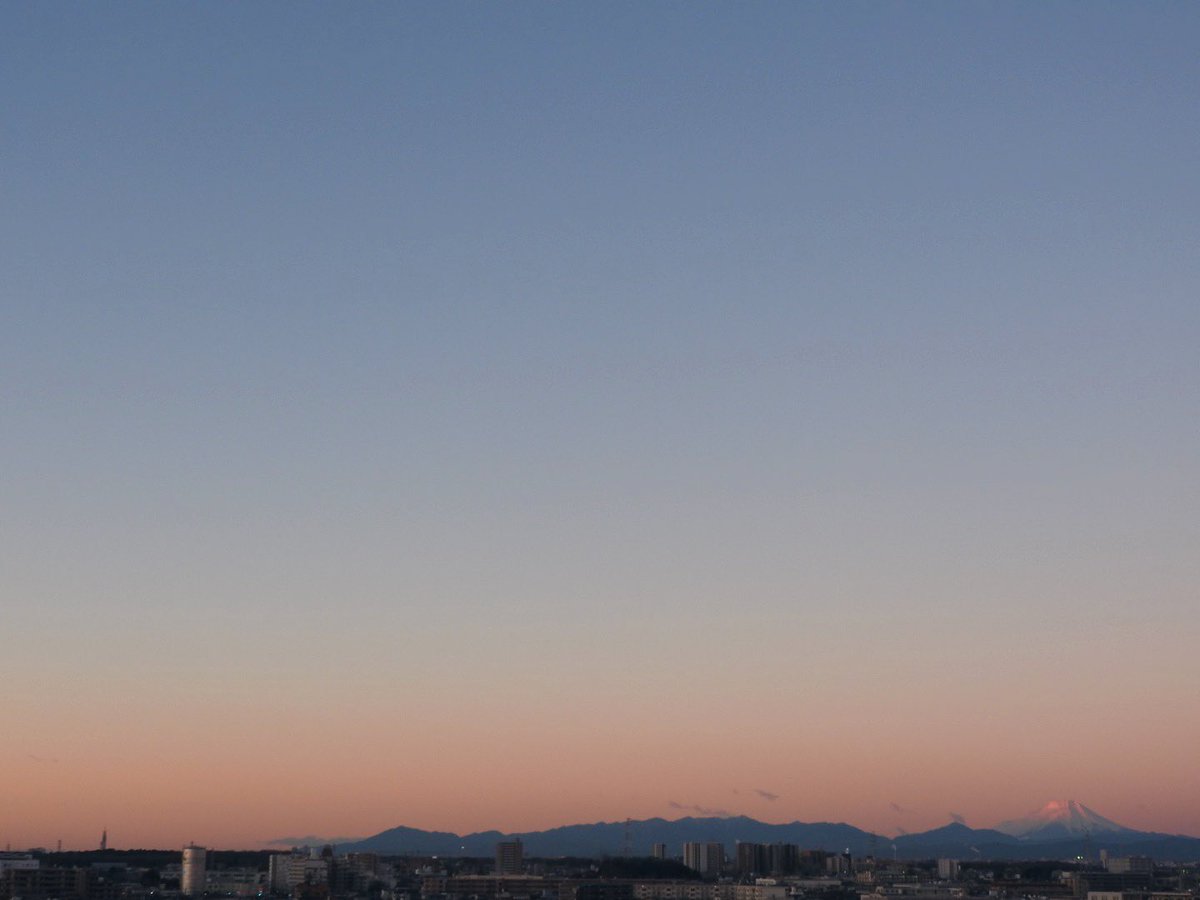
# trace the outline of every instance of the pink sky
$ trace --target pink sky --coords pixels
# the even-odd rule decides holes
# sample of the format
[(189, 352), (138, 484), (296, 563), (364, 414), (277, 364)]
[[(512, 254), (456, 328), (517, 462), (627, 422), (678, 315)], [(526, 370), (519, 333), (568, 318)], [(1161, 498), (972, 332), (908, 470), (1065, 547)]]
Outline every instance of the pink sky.
[(5, 4), (0, 10), (0, 85), (5, 85), (0, 308), (0, 844), (93, 847), (106, 827), (113, 845), (247, 847), (290, 834), (365, 836), (396, 825), (465, 831), (680, 815), (670, 802), (786, 821), (838, 820), (891, 834), (945, 824), (953, 812), (982, 827), (1070, 797), (1129, 827), (1200, 835), (1200, 302), (1196, 90), (1200, 77), (1200, 4), (873, 3), (573, 4), (316, 4)]
[[(38, 740), (5, 738), (6, 802), (0, 812), (0, 840), (17, 845), (89, 847), (107, 826), (113, 847), (174, 846), (193, 840), (213, 847), (251, 847), (275, 837), (304, 834), (363, 836), (397, 825), (456, 831), (531, 830), (579, 822), (684, 815), (668, 801), (776, 821), (842, 821), (891, 834), (939, 826), (955, 812), (978, 828), (1023, 815), (1048, 799), (1072, 796), (1130, 828), (1200, 834), (1194, 803), (1196, 720), (1182, 715), (1147, 743), (1143, 734), (1164, 705), (1182, 707), (1189, 691), (1182, 685), (1142, 685), (1157, 706), (1140, 709), (1115, 692), (1066, 704), (1065, 697), (1087, 697), (1069, 684), (1041, 695), (1021, 694), (1020, 679), (1004, 678), (1007, 700), (994, 694), (982, 715), (978, 677), (964, 687), (924, 680), (925, 704), (896, 704), (839, 680), (805, 688), (805, 679), (782, 680), (792, 663), (773, 671), (762, 661), (736, 685), (694, 674), (703, 710), (682, 702), (667, 705), (645, 685), (631, 683), (568, 702), (570, 674), (553, 697), (534, 698), (513, 672), (504, 691), (433, 698), (362, 696), (341, 705), (312, 683), (313, 695), (285, 697), (249, 689), (218, 698), (224, 683), (187, 694), (183, 685), (155, 684), (122, 701), (94, 688), (79, 691), (70, 706), (48, 711), (26, 702), (7, 712)], [(763, 684), (775, 685), (772, 704), (790, 714), (764, 721), (762, 704), (740, 702)], [(1122, 708), (1127, 729), (1097, 728), (1105, 709)], [(781, 796), (773, 803), (754, 793), (758, 787)]]

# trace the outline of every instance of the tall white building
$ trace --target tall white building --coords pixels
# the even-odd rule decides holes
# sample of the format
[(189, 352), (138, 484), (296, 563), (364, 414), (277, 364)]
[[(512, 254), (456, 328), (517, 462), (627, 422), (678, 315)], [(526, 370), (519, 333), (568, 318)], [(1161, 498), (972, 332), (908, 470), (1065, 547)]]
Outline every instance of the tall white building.
[(205, 848), (194, 845), (189, 845), (182, 850), (181, 892), (186, 896), (200, 896), (206, 892), (206, 852)]
[(320, 855), (315, 849), (307, 853), (273, 854), (269, 857), (268, 876), (269, 889), (274, 893), (291, 894), (302, 884), (324, 884), (329, 882), (331, 860)]
[(724, 845), (719, 842), (688, 842), (683, 845), (685, 866), (701, 873), (706, 876), (714, 877), (720, 875), (724, 862)]

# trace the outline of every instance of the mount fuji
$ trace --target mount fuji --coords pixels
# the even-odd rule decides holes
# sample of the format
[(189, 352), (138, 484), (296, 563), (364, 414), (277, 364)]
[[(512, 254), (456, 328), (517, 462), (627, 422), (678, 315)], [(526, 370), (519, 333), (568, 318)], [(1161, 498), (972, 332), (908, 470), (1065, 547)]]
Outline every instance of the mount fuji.
[(1075, 800), (1054, 800), (1023, 818), (1006, 821), (996, 826), (995, 830), (1024, 841), (1049, 841), (1091, 836), (1132, 835), (1135, 831), (1102, 816)]

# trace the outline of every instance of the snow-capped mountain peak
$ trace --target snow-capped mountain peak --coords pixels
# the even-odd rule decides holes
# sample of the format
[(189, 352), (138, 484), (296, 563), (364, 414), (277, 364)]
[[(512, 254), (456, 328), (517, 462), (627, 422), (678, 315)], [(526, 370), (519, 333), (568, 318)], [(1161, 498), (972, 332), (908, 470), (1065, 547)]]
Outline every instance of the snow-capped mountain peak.
[(1032, 812), (1024, 818), (1007, 821), (995, 826), (996, 830), (1021, 839), (1048, 839), (1081, 836), (1092, 834), (1108, 834), (1128, 832), (1129, 829), (1102, 816), (1075, 800), (1056, 800), (1048, 803), (1040, 809)]

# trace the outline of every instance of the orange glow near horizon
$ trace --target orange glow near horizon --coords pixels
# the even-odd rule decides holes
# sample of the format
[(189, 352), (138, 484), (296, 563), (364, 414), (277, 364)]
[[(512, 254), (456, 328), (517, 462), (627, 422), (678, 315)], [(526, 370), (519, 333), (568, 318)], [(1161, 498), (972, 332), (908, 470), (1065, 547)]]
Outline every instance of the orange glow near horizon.
[[(1160, 784), (1194, 780), (1190, 751), (1195, 725), (1187, 723), (1150, 749), (1132, 736), (1108, 735), (1105, 754), (1081, 752), (1078, 732), (1089, 716), (1057, 712), (1061, 728), (1044, 730), (1036, 742), (1027, 741), (1013, 718), (959, 727), (963, 710), (941, 693), (943, 712), (932, 709), (915, 720), (878, 701), (827, 710), (818, 702), (793, 719), (758, 725), (754, 712), (720, 704), (698, 719), (681, 708), (669, 714), (628, 696), (620, 708), (589, 705), (557, 711), (529, 708), (524, 718), (463, 699), (440, 712), (424, 707), (389, 721), (382, 710), (323, 708), (318, 716), (305, 706), (208, 705), (187, 720), (169, 716), (118, 720), (97, 714), (82, 732), (65, 720), (41, 722), (44, 745), (56, 747), (55, 756), (9, 758), (0, 840), (18, 846), (92, 847), (107, 826), (112, 847), (176, 847), (190, 841), (213, 847), (257, 847), (273, 839), (295, 836), (362, 837), (399, 825), (464, 833), (481, 830), (528, 831), (581, 822), (713, 814), (744, 814), (766, 821), (842, 821), (889, 835), (940, 826), (957, 812), (978, 828), (1023, 815), (1051, 797), (1073, 796), (1120, 823), (1145, 830), (1196, 832), (1196, 813), (1177, 790), (1156, 795), (1148, 775), (1135, 784), (1118, 768), (1136, 752)], [(756, 789), (780, 795), (769, 802)]]
[[(1200, 742), (1200, 721), (1169, 711), (1191, 709), (1191, 689), (1168, 665), (1113, 673), (1099, 632), (1085, 654), (1059, 648), (1052, 633), (1030, 633), (1002, 665), (980, 663), (969, 639), (947, 642), (945, 632), (912, 633), (906, 644), (875, 642), (870, 667), (833, 644), (796, 645), (780, 630), (735, 640), (730, 634), (695, 635), (689, 643), (660, 642), (654, 619), (642, 617), (639, 628), (611, 636), (626, 657), (645, 659), (638, 672), (614, 676), (606, 646), (523, 636), (539, 652), (512, 660), (488, 651), (488, 634), (465, 627), (453, 660), (420, 652), (390, 659), (374, 651), (397, 626), (343, 633), (332, 645), (318, 627), (303, 635), (294, 625), (286, 648), (200, 668), (177, 661), (174, 648), (132, 635), (128, 645), (145, 649), (105, 661), (87, 655), (46, 669), (33, 660), (10, 684), (5, 751), (5, 804), (0, 809), (0, 844), (91, 847), (106, 826), (112, 847), (203, 845), (246, 848), (290, 836), (364, 837), (397, 825), (463, 833), (480, 830), (527, 831), (580, 822), (682, 816), (691, 808), (747, 815), (767, 821), (842, 821), (889, 835), (940, 826), (957, 812), (978, 828), (1023, 815), (1052, 798), (1072, 797), (1130, 828), (1197, 834), (1193, 748)], [(1188, 634), (1155, 637), (1161, 660), (1188, 658)], [(1126, 728), (1098, 726), (1115, 709)], [(251, 635), (271, 623), (251, 620)], [(772, 803), (755, 789), (779, 795)]]

